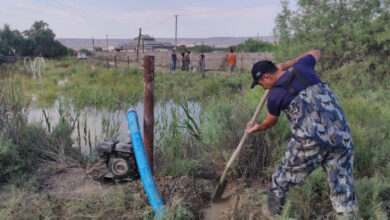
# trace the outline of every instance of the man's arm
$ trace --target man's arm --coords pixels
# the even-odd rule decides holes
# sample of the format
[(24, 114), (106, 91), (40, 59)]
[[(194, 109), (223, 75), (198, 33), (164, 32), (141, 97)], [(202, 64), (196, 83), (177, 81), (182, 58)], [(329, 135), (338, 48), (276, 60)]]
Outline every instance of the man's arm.
[[(248, 134), (253, 132), (265, 130), (272, 127), (277, 123), (278, 117), (279, 116), (274, 116), (269, 113), (268, 113), (266, 118), (259, 124), (255, 124), (251, 127), (245, 130), (246, 133)], [(250, 126), (249, 123), (248, 125)]]
[(278, 64), (277, 67), (280, 70), (285, 71), (289, 69), (291, 67), (301, 58), (305, 56), (311, 54), (315, 59), (317, 63), (321, 56), (321, 52), (319, 50), (315, 49), (306, 52), (297, 57), (296, 58), (286, 62)]

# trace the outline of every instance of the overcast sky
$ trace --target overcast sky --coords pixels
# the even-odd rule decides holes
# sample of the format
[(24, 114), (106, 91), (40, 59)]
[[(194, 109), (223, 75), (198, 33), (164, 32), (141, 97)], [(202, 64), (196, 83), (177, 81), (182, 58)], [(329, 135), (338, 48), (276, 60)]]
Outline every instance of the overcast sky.
[[(178, 14), (178, 37), (193, 37), (197, 38), (212, 37), (233, 37), (264, 36), (272, 35), (275, 17), (281, 9), (280, 0), (198, 0), (194, 1), (184, 0), (114, 0), (110, 1), (104, 0), (0, 0), (0, 23), (2, 28), (4, 24), (9, 24), (12, 29), (25, 30), (30, 28), (34, 21), (44, 20), (55, 33), (58, 38), (105, 38), (106, 34), (111, 38), (132, 38), (138, 35), (138, 28), (142, 28), (143, 34), (148, 34), (155, 37), (168, 37), (173, 38), (175, 33), (175, 20), (174, 15)], [(295, 1), (291, 0), (289, 6), (294, 7)]]

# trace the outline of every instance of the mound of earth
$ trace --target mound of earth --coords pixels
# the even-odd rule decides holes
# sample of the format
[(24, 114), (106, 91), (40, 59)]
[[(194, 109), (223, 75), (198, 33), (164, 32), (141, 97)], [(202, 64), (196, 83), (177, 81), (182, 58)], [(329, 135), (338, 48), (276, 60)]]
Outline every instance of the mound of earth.
[[(179, 177), (164, 176), (166, 177), (156, 177), (155, 181), (161, 196), (165, 204), (169, 207), (174, 201), (181, 200), (199, 219), (230, 219), (239, 216), (241, 212), (246, 212), (250, 217), (249, 213), (259, 209), (258, 198), (252, 196), (265, 189), (265, 187), (258, 184), (258, 181), (251, 181), (242, 179), (230, 182), (223, 196), (226, 199), (218, 203), (211, 202), (211, 198), (217, 182), (210, 180), (185, 176)], [(60, 165), (54, 166), (46, 166), (39, 169), (36, 174), (39, 185), (39, 192), (51, 195), (64, 195), (72, 197), (81, 198), (99, 194), (112, 190), (119, 184), (124, 184), (128, 186), (134, 194), (148, 204), (148, 200), (143, 188), (141, 180), (126, 182), (102, 181), (100, 177), (104, 175), (107, 170), (104, 166), (99, 167), (92, 172), (87, 172), (88, 169), (80, 166)], [(247, 191), (252, 190), (252, 192)]]

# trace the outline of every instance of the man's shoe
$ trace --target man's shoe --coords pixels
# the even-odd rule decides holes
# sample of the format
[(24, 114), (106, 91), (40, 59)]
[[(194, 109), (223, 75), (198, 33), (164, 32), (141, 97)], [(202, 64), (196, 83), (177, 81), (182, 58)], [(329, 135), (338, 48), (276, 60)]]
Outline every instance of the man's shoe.
[(267, 199), (267, 208), (270, 213), (274, 216), (275, 216), (282, 213), (284, 202), (285, 204), (285, 198), (277, 198), (274, 194), (270, 193), (269, 192)]
[(269, 220), (274, 220), (274, 217), (271, 212), (268, 208), (268, 205), (267, 204), (263, 204), (262, 209), (261, 207), (261, 212), (264, 217)]

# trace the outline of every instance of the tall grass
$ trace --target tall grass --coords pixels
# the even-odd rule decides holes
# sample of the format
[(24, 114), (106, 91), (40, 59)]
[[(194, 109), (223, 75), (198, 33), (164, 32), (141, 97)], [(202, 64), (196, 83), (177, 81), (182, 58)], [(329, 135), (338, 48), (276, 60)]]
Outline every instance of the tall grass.
[(169, 110), (166, 104), (165, 111), (161, 111), (161, 115), (158, 117), (157, 122), (156, 130), (158, 130), (158, 139), (156, 139), (157, 153), (161, 155), (160, 159), (156, 162), (158, 163), (162, 174), (175, 176), (194, 175), (198, 171), (201, 166), (201, 161), (203, 149), (203, 145), (200, 139), (200, 134), (198, 129), (199, 125), (197, 125), (201, 119), (196, 117), (188, 108), (188, 103), (180, 105), (170, 105)]
[(0, 183), (8, 182), (12, 182), (19, 186), (29, 179), (27, 177), (41, 162), (53, 162), (57, 163), (78, 162), (84, 160), (78, 150), (72, 147), (73, 142), (71, 135), (75, 125), (68, 113), (60, 108), (60, 116), (58, 124), (53, 127), (46, 121), (47, 125), (45, 129), (43, 123), (31, 124), (27, 124), (27, 115), (29, 99), (24, 94), (20, 88), (19, 84), (15, 82), (14, 75), (1, 79), (0, 84), (1, 95), (0, 100), (1, 107), (0, 120), (0, 153), (2, 160), (0, 160)]
[[(180, 176), (185, 175), (196, 175), (203, 172), (213, 172), (214, 176), (218, 175), (236, 147), (263, 93), (261, 89), (248, 90), (251, 79), (249, 72), (230, 76), (210, 74), (203, 80), (199, 74), (180, 72), (169, 74), (156, 72), (155, 93), (158, 101), (172, 101), (177, 104), (162, 110), (157, 120), (155, 145), (156, 149), (157, 171), (162, 175)], [(324, 81), (328, 83), (339, 99), (349, 122), (354, 140), (355, 152), (355, 162), (354, 171), (356, 183), (355, 188), (362, 216), (366, 219), (384, 219), (389, 213), (385, 208), (390, 206), (390, 162), (390, 102), (387, 98), (390, 90), (389, 62), (371, 58), (358, 62), (347, 63), (339, 68), (320, 73)], [(31, 77), (17, 66), (15, 71), (22, 71), (14, 80), (14, 85), (20, 85), (24, 91), (40, 95), (39, 100), (49, 100), (60, 96), (72, 101), (79, 107), (91, 106), (118, 109), (131, 105), (142, 97), (143, 82), (140, 70), (134, 69), (108, 69), (88, 62), (76, 63), (71, 60), (48, 62), (48, 70), (44, 72), (42, 84), (38, 82), (32, 82)], [(269, 178), (276, 164), (280, 162), (290, 136), (290, 130), (286, 117), (282, 114), (275, 126), (268, 131), (251, 134), (244, 147), (230, 174), (232, 178), (261, 176)], [(68, 137), (73, 123), (65, 123), (57, 128), (51, 128), (51, 131), (37, 125), (26, 125), (21, 113), (19, 123), (5, 125), (14, 127), (7, 137), (14, 136), (17, 140), (3, 138), (0, 158), (15, 158), (11, 161), (4, 159), (7, 169), (3, 169), (0, 178), (6, 178), (24, 171), (25, 167), (18, 167), (18, 161), (25, 159), (15, 154), (14, 145), (18, 149), (38, 148), (43, 145), (45, 149), (61, 149), (60, 143), (70, 143)], [(282, 217), (300, 219), (331, 218), (332, 208), (329, 198), (329, 189), (324, 172), (318, 169), (300, 185), (292, 188)], [(104, 125), (104, 136), (115, 137), (117, 125), (108, 118)], [(22, 95), (15, 95), (10, 98), (7, 103), (24, 103)], [(174, 216), (184, 213), (191, 216), (179, 203), (174, 210), (180, 210)], [(198, 114), (191, 102), (196, 102), (201, 106)], [(78, 133), (88, 133), (87, 129), (77, 126)], [(266, 107), (259, 117), (258, 122), (266, 116)], [(61, 86), (57, 83), (65, 78), (69, 80)], [(73, 155), (65, 150), (65, 156)], [(37, 157), (33, 154), (29, 158)]]

